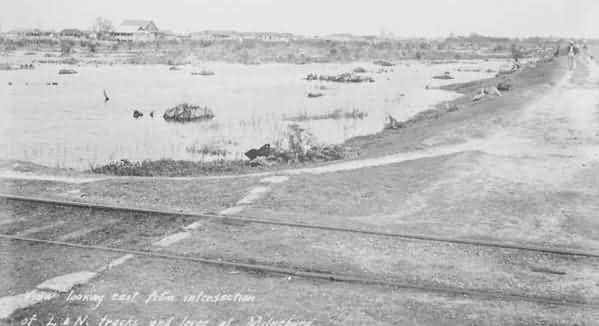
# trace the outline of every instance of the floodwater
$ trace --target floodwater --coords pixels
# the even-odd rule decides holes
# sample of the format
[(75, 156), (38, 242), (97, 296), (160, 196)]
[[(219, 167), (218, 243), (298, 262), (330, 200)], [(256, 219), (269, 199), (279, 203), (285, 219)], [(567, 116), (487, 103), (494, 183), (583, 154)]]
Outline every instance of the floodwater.
[[(375, 133), (381, 130), (387, 113), (402, 121), (437, 103), (455, 98), (458, 94), (437, 90), (425, 90), (426, 85), (436, 86), (447, 83), (473, 80), (492, 76), (486, 69), (497, 70), (507, 62), (468, 62), (438, 65), (428, 65), (411, 62), (396, 65), (390, 73), (374, 73), (382, 68), (369, 63), (335, 64), (269, 64), (253, 65), (206, 63), (199, 67), (184, 66), (180, 71), (171, 71), (165, 65), (137, 66), (124, 65), (106, 66), (85, 66), (37, 65), (34, 70), (0, 71), (0, 158), (24, 160), (50, 166), (86, 169), (91, 166), (125, 158), (131, 160), (170, 158), (174, 159), (207, 160), (215, 158), (197, 151), (204, 147), (221, 148), (227, 151), (226, 159), (240, 159), (248, 149), (284, 139), (288, 118), (300, 115), (323, 115), (338, 109), (349, 112), (355, 109), (369, 114), (363, 119), (322, 120), (298, 122), (314, 135), (319, 143), (338, 144), (351, 137)], [(162, 115), (169, 108), (184, 102), (208, 107), (216, 114), (212, 121), (181, 124), (164, 122)], [(375, 83), (345, 84), (302, 80), (308, 73), (331, 74), (350, 72), (357, 66), (367, 68)], [(434, 80), (430, 77), (449, 71), (457, 79), (448, 81)], [(192, 76), (190, 72), (206, 69), (216, 72), (214, 76)], [(80, 73), (73, 75), (57, 75), (60, 68), (73, 68)], [(482, 68), (481, 72), (460, 72), (457, 68)], [(308, 98), (308, 92), (323, 92), (324, 97)], [(142, 118), (134, 119), (132, 115), (134, 108), (144, 113)], [(104, 102), (104, 89), (111, 99)], [(148, 117), (151, 111), (155, 111), (154, 118)], [(55, 86), (46, 84), (57, 81)]]

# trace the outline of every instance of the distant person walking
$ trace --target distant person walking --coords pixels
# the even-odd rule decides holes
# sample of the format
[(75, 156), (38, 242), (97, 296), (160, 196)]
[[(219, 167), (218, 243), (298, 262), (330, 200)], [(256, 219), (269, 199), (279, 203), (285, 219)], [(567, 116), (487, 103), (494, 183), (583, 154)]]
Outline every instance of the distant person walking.
[(578, 50), (575, 45), (573, 41), (570, 41), (570, 42), (567, 49), (568, 61), (568, 66), (570, 71), (573, 71), (575, 67), (575, 57), (577, 54)]

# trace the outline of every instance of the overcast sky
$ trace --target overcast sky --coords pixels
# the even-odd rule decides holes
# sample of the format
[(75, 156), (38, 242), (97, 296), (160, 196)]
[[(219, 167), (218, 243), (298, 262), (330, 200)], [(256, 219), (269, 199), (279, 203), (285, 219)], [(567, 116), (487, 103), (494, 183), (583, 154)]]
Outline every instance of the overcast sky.
[(117, 25), (124, 19), (153, 19), (160, 29), (185, 32), (213, 29), (232, 29), (240, 31), (278, 31), (310, 35), (347, 32), (357, 34), (379, 34), (382, 30), (402, 36), (425, 36), (429, 37), (446, 36), (450, 34), (463, 35), (475, 32), (488, 35), (505, 36), (538, 36), (590, 37), (599, 38), (599, 0), (360, 0), (154, 0), (0, 0), (0, 25), (3, 31), (21, 27), (33, 27), (49, 29), (59, 29), (70, 27), (88, 29), (98, 15), (109, 18)]

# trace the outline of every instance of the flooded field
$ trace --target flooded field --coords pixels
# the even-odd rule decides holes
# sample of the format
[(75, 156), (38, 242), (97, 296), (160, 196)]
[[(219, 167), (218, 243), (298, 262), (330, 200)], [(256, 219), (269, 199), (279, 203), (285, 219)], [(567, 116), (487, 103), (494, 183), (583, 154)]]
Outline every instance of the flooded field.
[[(390, 114), (401, 121), (437, 103), (455, 98), (458, 94), (437, 90), (425, 90), (425, 86), (473, 80), (493, 76), (487, 69), (497, 70), (507, 62), (464, 62), (451, 64), (431, 65), (408, 62), (391, 67), (392, 72), (376, 73), (382, 68), (371, 63), (294, 65), (286, 64), (243, 65), (237, 64), (207, 63), (198, 67), (184, 66), (179, 71), (171, 71), (165, 65), (145, 66), (63, 66), (51, 64), (37, 66), (32, 70), (0, 71), (0, 157), (30, 161), (46, 165), (81, 169), (119, 159), (137, 160), (166, 158), (194, 160), (214, 160), (207, 149), (222, 149), (221, 157), (228, 159), (241, 158), (248, 149), (280, 140), (289, 123), (298, 123), (313, 133), (318, 141), (327, 144), (338, 144), (351, 137), (379, 132), (383, 127), (385, 115)], [(167, 109), (184, 102), (210, 107), (216, 117), (210, 121), (183, 124), (167, 123), (161, 116)], [(375, 79), (373, 83), (346, 84), (303, 80), (310, 73), (333, 75), (351, 71), (358, 66), (366, 68), (366, 75)], [(364, 117), (353, 119), (332, 119), (306, 120), (301, 117), (330, 114), (336, 110), (347, 113), (355, 109), (368, 114)], [(451, 72), (455, 80), (434, 80), (431, 76)], [(193, 76), (191, 72), (208, 69), (214, 72), (213, 76)], [(61, 68), (75, 69), (79, 74), (57, 75)], [(144, 117), (133, 119), (133, 110), (143, 111)], [(311, 98), (306, 95), (317, 92), (323, 93), (323, 97)], [(104, 89), (110, 98), (107, 103), (104, 99)], [(152, 110), (155, 117), (148, 116)]]

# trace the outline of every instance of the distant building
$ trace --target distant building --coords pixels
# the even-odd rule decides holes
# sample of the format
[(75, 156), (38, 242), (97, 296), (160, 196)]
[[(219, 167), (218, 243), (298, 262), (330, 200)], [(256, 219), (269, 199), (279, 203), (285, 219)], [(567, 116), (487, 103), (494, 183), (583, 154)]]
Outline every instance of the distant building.
[(78, 39), (83, 37), (85, 35), (84, 34), (81, 30), (75, 29), (63, 29), (59, 34), (60, 38), (65, 39)]
[(121, 41), (141, 42), (145, 42), (154, 41), (158, 36), (160, 32), (154, 22), (149, 20), (124, 20), (121, 24), (116, 30), (113, 34), (115, 39)]
[(96, 31), (95, 34), (95, 39), (100, 40), (112, 40), (113, 38), (113, 32), (107, 31)]
[(18, 28), (10, 30), (5, 34), (6, 38), (12, 40), (23, 39), (28, 35), (34, 32), (34, 29)]
[(241, 41), (242, 37), (240, 33), (233, 31), (203, 31), (201, 32), (195, 32), (190, 34), (190, 39), (193, 41), (218, 42), (229, 41)]
[(38, 37), (40, 32), (38, 29), (22, 28), (17, 28), (19, 29), (15, 29), (9, 30), (6, 34), (7, 38), (13, 40), (31, 38)]
[[(347, 43), (354, 42), (369, 42), (372, 40), (367, 36), (363, 36), (355, 35), (347, 33), (336, 33), (338, 34), (333, 34), (321, 37), (320, 39), (331, 42)], [(377, 37), (373, 36), (373, 39), (377, 39)]]
[(256, 33), (248, 32), (241, 32), (243, 33), (239, 33), (239, 38), (240, 36), (241, 41), (255, 41), (259, 38), (258, 37)]
[(335, 34), (329, 35), (324, 37), (325, 40), (328, 40), (336, 42), (350, 42), (354, 40), (354, 35), (350, 34), (346, 34), (340, 33), (339, 34)]
[(9, 31), (5, 33), (5, 38), (12, 40), (38, 40), (51, 39), (55, 37), (55, 33), (52, 31), (44, 31), (39, 29), (23, 28), (18, 29), (14, 29)]
[(194, 41), (220, 42), (229, 41), (243, 42), (244, 41), (256, 41), (272, 43), (287, 43), (294, 39), (294, 35), (289, 33), (255, 33), (247, 32), (225, 31), (204, 31), (200, 32), (195, 32), (190, 34), (190, 39)]
[(257, 33), (257, 38), (259, 41), (273, 43), (287, 43), (291, 41), (293, 37), (293, 35), (288, 33)]

